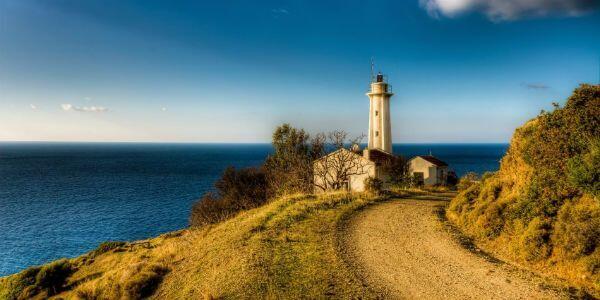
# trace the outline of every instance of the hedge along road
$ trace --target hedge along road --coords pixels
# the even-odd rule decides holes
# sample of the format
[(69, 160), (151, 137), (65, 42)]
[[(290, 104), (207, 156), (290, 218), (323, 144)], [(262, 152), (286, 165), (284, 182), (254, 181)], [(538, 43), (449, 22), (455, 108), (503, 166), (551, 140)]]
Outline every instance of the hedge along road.
[(343, 259), (353, 267), (366, 286), (381, 294), (383, 298), (432, 299), (553, 299), (568, 298), (568, 294), (547, 284), (544, 279), (505, 263), (481, 255), (467, 249), (458, 242), (444, 225), (437, 214), (448, 200), (399, 199), (375, 205), (357, 213), (348, 220), (339, 235)]

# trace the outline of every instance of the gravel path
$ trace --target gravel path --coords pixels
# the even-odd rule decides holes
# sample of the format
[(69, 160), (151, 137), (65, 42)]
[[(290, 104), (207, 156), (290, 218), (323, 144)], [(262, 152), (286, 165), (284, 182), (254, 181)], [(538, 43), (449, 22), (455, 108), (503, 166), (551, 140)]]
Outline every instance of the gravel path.
[(357, 272), (367, 286), (379, 292), (386, 298), (433, 299), (554, 299), (567, 298), (567, 295), (550, 288), (538, 277), (504, 263), (474, 253), (461, 246), (439, 219), (437, 213), (447, 202), (436, 200), (399, 199), (372, 206), (358, 213), (350, 219), (340, 234), (340, 242), (343, 249), (342, 256)]

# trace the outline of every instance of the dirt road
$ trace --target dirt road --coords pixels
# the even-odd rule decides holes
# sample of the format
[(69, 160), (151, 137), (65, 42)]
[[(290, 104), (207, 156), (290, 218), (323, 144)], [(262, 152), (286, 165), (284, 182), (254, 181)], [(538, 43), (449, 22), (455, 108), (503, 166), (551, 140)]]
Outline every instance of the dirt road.
[(340, 235), (346, 261), (355, 269), (366, 285), (382, 294), (386, 298), (419, 299), (554, 299), (567, 298), (567, 295), (548, 287), (542, 279), (526, 271), (522, 271), (510, 265), (477, 254), (460, 245), (440, 220), (436, 212), (447, 202), (436, 200), (399, 199), (376, 205), (359, 212), (349, 220)]

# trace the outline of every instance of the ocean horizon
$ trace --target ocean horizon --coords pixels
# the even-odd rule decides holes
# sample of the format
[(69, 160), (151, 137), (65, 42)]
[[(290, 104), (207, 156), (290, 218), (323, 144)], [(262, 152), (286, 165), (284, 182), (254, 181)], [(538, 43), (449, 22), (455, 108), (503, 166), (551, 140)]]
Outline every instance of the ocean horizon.
[[(165, 143), (143, 142), (25, 142), (0, 142), (0, 240), (0, 276), (12, 274), (30, 266), (42, 264), (63, 257), (74, 257), (94, 249), (103, 241), (114, 240), (128, 241), (148, 238), (167, 232), (184, 228), (188, 225), (188, 217), (191, 205), (209, 190), (227, 166), (242, 167), (258, 166), (272, 150), (270, 143)], [(394, 153), (408, 157), (431, 154), (445, 161), (459, 176), (469, 172), (481, 173), (498, 170), (499, 162), (508, 147), (507, 143), (405, 143), (393, 145)]]

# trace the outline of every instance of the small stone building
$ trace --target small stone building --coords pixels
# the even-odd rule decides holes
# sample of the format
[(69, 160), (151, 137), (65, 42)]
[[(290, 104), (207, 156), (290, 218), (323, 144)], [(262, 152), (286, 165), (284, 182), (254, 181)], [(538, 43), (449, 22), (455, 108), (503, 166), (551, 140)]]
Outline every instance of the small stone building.
[(365, 191), (365, 180), (370, 177), (380, 179), (383, 183), (385, 188), (388, 181), (388, 177), (384, 169), (385, 164), (392, 159), (395, 159), (393, 155), (378, 149), (368, 149), (353, 151), (342, 148), (318, 159), (314, 163), (314, 179), (315, 193), (324, 192), (330, 190), (342, 190), (360, 192)]
[(446, 184), (448, 173), (448, 164), (431, 155), (423, 155), (414, 157), (408, 161), (408, 166), (409, 172), (415, 179), (419, 185), (431, 186), (436, 185), (442, 185)]

